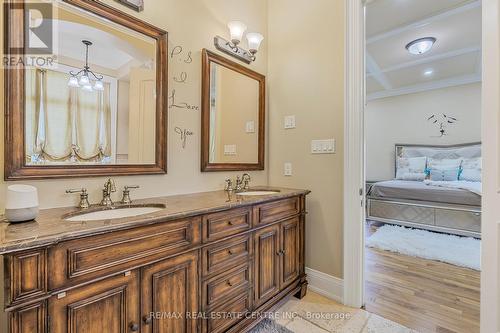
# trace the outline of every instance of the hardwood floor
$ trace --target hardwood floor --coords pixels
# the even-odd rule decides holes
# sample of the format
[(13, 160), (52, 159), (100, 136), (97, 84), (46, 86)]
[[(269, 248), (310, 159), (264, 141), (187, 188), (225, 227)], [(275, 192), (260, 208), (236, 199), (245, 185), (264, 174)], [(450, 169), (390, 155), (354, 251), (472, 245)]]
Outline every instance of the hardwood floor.
[[(368, 312), (374, 313), (420, 332), (459, 333), (470, 333), (479, 332), (480, 302), (480, 272), (440, 262), (412, 257), (381, 250), (366, 248), (365, 305)], [(371, 225), (366, 228), (368, 236), (376, 230), (377, 225)]]

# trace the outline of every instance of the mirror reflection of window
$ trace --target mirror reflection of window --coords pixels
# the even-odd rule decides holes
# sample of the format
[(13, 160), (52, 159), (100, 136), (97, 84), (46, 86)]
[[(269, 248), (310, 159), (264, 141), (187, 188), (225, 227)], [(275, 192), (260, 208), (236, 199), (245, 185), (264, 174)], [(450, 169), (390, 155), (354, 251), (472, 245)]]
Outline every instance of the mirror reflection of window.
[(156, 43), (153, 39), (62, 3), (57, 5), (56, 11), (58, 46), (56, 50), (57, 62), (54, 66), (26, 70), (26, 129), (25, 142), (26, 165), (78, 164), (155, 164), (156, 123)]
[(258, 133), (259, 111), (259, 81), (215, 63), (211, 63), (210, 112), (210, 152), (209, 157), (210, 163), (258, 163), (258, 143), (259, 137)]

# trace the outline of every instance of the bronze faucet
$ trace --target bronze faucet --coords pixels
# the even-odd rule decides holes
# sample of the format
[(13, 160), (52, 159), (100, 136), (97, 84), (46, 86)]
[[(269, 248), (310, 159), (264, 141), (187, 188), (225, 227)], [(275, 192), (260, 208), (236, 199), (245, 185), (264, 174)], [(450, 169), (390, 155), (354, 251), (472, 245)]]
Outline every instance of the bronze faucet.
[(113, 179), (109, 178), (105, 183), (104, 185), (103, 192), (103, 198), (100, 204), (102, 206), (110, 207), (114, 204), (111, 198), (111, 194), (115, 192), (116, 192), (116, 188), (115, 183)]

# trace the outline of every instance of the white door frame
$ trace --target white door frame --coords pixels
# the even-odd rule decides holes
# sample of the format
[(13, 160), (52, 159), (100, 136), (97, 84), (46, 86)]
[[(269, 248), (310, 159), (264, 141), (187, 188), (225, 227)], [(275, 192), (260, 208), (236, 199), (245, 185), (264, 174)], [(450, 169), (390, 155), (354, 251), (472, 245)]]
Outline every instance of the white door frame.
[(499, 252), (500, 224), (498, 203), (500, 199), (500, 146), (499, 142), (500, 124), (500, 94), (500, 9), (498, 0), (482, 0), (482, 41), (483, 53), (482, 116), (483, 186), (482, 209), (482, 257), (481, 286), (481, 333), (499, 332), (500, 305), (499, 300)]
[(344, 181), (344, 272), (343, 277), (344, 285), (343, 300), (346, 305), (359, 308), (364, 305), (363, 293), (364, 285), (364, 226), (363, 222), (365, 217), (364, 202), (364, 118), (365, 96), (365, 43), (364, 0), (345, 0), (346, 33), (345, 38), (345, 113), (344, 128), (345, 132)]
[[(365, 71), (364, 58), (365, 54), (364, 31), (364, 0), (345, 0), (346, 29), (345, 42), (345, 139), (344, 190), (344, 304), (356, 307), (363, 307), (364, 277), (364, 230), (363, 223), (365, 216), (363, 197), (358, 191), (364, 188), (364, 128), (363, 115), (365, 103)], [(500, 332), (500, 220), (497, 213), (498, 199), (500, 195), (500, 25), (500, 5), (498, 0), (482, 0), (483, 64), (482, 106), (483, 178), (488, 181), (483, 181), (482, 228), (483, 232), (482, 243), (481, 301), (481, 333)]]

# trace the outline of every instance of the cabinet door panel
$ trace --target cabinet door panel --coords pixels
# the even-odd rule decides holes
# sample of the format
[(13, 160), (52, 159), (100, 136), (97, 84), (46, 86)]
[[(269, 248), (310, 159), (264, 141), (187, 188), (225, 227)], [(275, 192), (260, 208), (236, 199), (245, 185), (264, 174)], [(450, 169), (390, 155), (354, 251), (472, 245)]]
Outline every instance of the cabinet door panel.
[(255, 268), (256, 280), (255, 297), (256, 307), (263, 303), (279, 291), (279, 283), (280, 279), (279, 275), (279, 251), (280, 240), (279, 233), (280, 225), (274, 225), (257, 231), (254, 236), (255, 244), (254, 250), (255, 252)]
[(300, 241), (299, 224), (299, 218), (294, 218), (292, 219), (281, 223), (281, 240), (282, 244), (281, 249), (282, 249), (281, 264), (281, 288), (283, 288), (298, 278), (300, 269), (299, 262)]
[[(45, 301), (43, 302), (37, 303), (30, 305), (25, 306), (10, 313), (10, 333), (42, 333), (46, 332), (46, 305)], [(3, 322), (0, 326), (0, 332), (4, 326)]]
[(143, 318), (141, 331), (144, 333), (172, 333), (170, 332), (182, 333), (197, 332), (197, 320), (192, 318), (192, 315), (198, 311), (198, 301), (199, 297), (198, 286), (198, 272), (197, 268), (198, 256), (197, 252), (192, 252), (169, 259), (146, 267), (142, 269), (142, 310)]
[(49, 299), (50, 333), (93, 333), (97, 332), (116, 333), (125, 333), (139, 329), (139, 304), (138, 273), (134, 271), (126, 274), (114, 277), (69, 291), (65, 294), (60, 294)]

